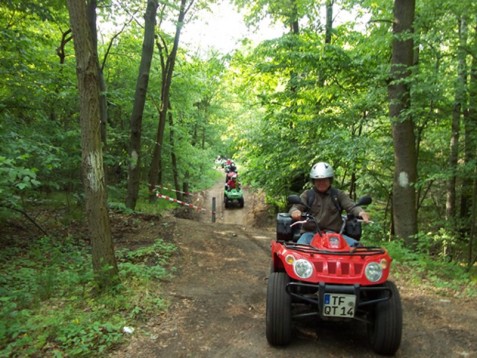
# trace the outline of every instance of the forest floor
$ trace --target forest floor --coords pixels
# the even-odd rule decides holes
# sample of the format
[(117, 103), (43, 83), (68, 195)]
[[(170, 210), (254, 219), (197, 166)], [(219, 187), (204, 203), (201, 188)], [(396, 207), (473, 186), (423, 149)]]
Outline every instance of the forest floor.
[[(265, 307), (267, 280), (270, 264), (270, 242), (275, 236), (275, 224), (268, 213), (259, 193), (244, 189), (245, 207), (224, 209), (223, 202), (223, 182), (218, 182), (214, 187), (196, 198), (196, 204), (203, 205), (207, 211), (193, 213), (187, 219), (170, 215), (159, 218), (148, 217), (143, 221), (128, 224), (122, 221), (113, 221), (113, 233), (117, 246), (134, 247), (154, 240), (160, 235), (175, 243), (179, 249), (174, 259), (174, 266), (177, 270), (172, 280), (161, 283), (164, 296), (170, 304), (168, 310), (150, 318), (142, 327), (137, 327), (130, 340), (110, 354), (110, 358), (142, 357), (294, 357), (316, 356), (325, 357), (377, 357), (368, 346), (364, 325), (360, 322), (313, 324), (306, 322), (296, 325), (292, 342), (287, 348), (275, 348), (268, 345), (265, 335)], [(395, 357), (477, 357), (477, 303), (475, 299), (439, 295), (434, 291), (392, 277), (400, 291), (403, 307), (403, 334), (401, 346)], [(211, 207), (212, 198), (216, 198), (217, 207), (216, 222), (212, 224)], [(150, 220), (158, 220), (159, 224), (151, 225)]]

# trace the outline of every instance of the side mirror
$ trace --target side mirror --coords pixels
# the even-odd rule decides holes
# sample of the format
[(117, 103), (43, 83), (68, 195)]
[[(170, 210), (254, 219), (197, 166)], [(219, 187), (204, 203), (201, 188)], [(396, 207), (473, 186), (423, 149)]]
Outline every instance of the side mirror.
[(356, 204), (356, 206), (363, 206), (368, 205), (372, 203), (372, 198), (370, 196), (366, 195), (366, 196), (361, 197)]

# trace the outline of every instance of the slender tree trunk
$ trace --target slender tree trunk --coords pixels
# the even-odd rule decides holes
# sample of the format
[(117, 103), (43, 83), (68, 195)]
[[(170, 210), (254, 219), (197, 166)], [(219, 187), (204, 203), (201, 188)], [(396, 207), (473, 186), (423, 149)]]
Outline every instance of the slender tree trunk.
[(131, 209), (135, 209), (138, 197), (141, 174), (141, 149), (142, 121), (148, 86), (149, 75), (154, 48), (154, 42), (156, 19), (158, 4), (158, 0), (148, 0), (145, 16), (145, 26), (141, 60), (138, 77), (136, 83), (135, 98), (130, 120), (130, 140), (129, 157), (128, 180), (128, 188), (126, 200), (126, 206)]
[(183, 187), (183, 191), (186, 192), (190, 192), (189, 181), (190, 183), (190, 175), (189, 171), (186, 171), (184, 175)]
[(84, 1), (68, 0), (68, 5), (71, 27), (73, 32), (77, 66), (76, 70), (77, 74), (80, 105), (80, 116), (83, 178), (86, 203), (86, 216), (91, 237), (93, 269), (98, 286), (102, 289), (110, 286), (118, 280), (118, 270), (114, 252), (107, 206), (107, 196), (103, 165), (103, 159), (100, 132), (100, 94), (99, 63), (92, 37), (91, 29), (88, 23), (86, 4)]
[(470, 220), (471, 220), (469, 247), (468, 248), (468, 262), (467, 266), (469, 271), (477, 260), (476, 250), (477, 240), (477, 205), (474, 203), (477, 203), (477, 172), (474, 173), (475, 178), (473, 182), (473, 192), (472, 199), (474, 204), (472, 207)]
[[(326, 0), (326, 16), (325, 37), (325, 51), (326, 49), (326, 45), (327, 45), (331, 44), (333, 27), (333, 8), (334, 0)], [(326, 79), (326, 77), (320, 70), (318, 81), (320, 87), (324, 87)]]
[[(469, 219), (465, 221), (466, 225), (465, 231), (470, 233), (469, 250), (469, 265), (472, 265), (475, 261), (473, 250), (473, 246), (476, 241), (477, 234), (476, 230), (477, 226), (477, 171), (476, 167), (477, 153), (477, 57), (473, 55), (470, 72), (469, 93), (469, 110), (464, 122), (465, 130), (465, 141), (464, 139), (465, 149), (464, 158), (468, 174), (462, 188), (462, 210), (461, 215), (468, 213), (469, 215), (462, 218), (468, 217)], [(477, 53), (477, 18), (476, 16), (474, 25), (473, 54)]]
[(175, 152), (174, 124), (173, 115), (171, 111), (171, 107), (170, 105), (168, 114), (169, 120), (169, 141), (171, 149), (171, 159), (173, 176), (174, 186), (175, 190), (177, 194), (176, 196), (178, 200), (183, 200), (183, 195), (181, 194), (181, 190), (179, 180), (178, 168), (177, 163), (177, 158)]
[(205, 97), (200, 101), (195, 103), (194, 106), (197, 107), (198, 115), (197, 120), (195, 125), (196, 131), (195, 129), (195, 134), (197, 137), (197, 142), (199, 137), (199, 130), (200, 132), (200, 148), (205, 150), (206, 134), (206, 130), (208, 123), (211, 98)]
[(326, 21), (325, 40), (325, 44), (331, 44), (333, 25), (333, 8), (334, 0), (326, 0)]
[(452, 117), (449, 162), (449, 168), (451, 171), (451, 176), (447, 182), (446, 205), (446, 219), (451, 222), (454, 230), (458, 228), (455, 227), (456, 211), (456, 192), (457, 170), (459, 151), (459, 146), (460, 124), (463, 110), (466, 106), (465, 92), (466, 82), (466, 56), (465, 49), (467, 45), (467, 25), (465, 17), (461, 17), (458, 24), (459, 32), (459, 48), (457, 52), (458, 69), (455, 87), (455, 93)]
[(156, 186), (162, 184), (162, 170), (161, 159), (165, 128), (170, 99), (170, 90), (179, 43), (181, 31), (184, 23), (184, 19), (187, 13), (194, 1), (193, 0), (187, 5), (187, 0), (181, 0), (179, 14), (176, 26), (176, 30), (173, 47), (168, 57), (163, 73), (161, 93), (161, 102), (158, 127), (156, 138), (156, 142), (153, 151), (149, 174), (149, 191), (151, 201), (155, 198), (154, 193)]
[(410, 89), (405, 80), (410, 76), (410, 68), (413, 64), (414, 56), (412, 34), (412, 25), (414, 20), (415, 6), (415, 0), (394, 0), (394, 13), (392, 53), (391, 81), (388, 88), (390, 117), (392, 122), (392, 131), (395, 161), (395, 167), (393, 187), (393, 210), (395, 230), (396, 235), (405, 239), (408, 246), (415, 246), (411, 237), (417, 233), (417, 221), (415, 185), (417, 178), (417, 164), (416, 145), (413, 119), (409, 113), (410, 105)]
[[(471, 65), (469, 87), (468, 110), (464, 118), (464, 153), (465, 171), (466, 173), (462, 183), (461, 218), (464, 224), (464, 229), (465, 233), (470, 233), (472, 224), (469, 220), (471, 214), (472, 208), (476, 203), (472, 201), (473, 179), (474, 169), (476, 165), (477, 143), (477, 57), (473, 55)], [(473, 50), (473, 54), (477, 53), (477, 25), (474, 29)], [(477, 22), (477, 18), (473, 20)]]

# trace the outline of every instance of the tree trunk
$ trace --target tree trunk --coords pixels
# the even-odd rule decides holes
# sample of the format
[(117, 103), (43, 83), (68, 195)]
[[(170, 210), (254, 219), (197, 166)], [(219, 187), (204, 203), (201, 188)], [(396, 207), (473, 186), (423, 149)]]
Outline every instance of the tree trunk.
[(289, 21), (290, 21), (290, 29), (291, 33), (298, 35), (300, 31), (299, 24), (299, 16), (298, 11), (297, 0), (291, 0), (291, 13)]
[(446, 205), (446, 220), (450, 221), (453, 229), (458, 229), (455, 227), (456, 211), (456, 189), (457, 169), (459, 153), (459, 145), (460, 123), (462, 116), (463, 109), (466, 108), (465, 92), (467, 71), (466, 68), (466, 54), (465, 49), (467, 45), (467, 25), (464, 17), (459, 20), (458, 26), (459, 30), (459, 47), (457, 54), (458, 67), (455, 91), (454, 103), (452, 115), (451, 134), (449, 153), (449, 168), (451, 172), (451, 176), (447, 182)]
[(408, 246), (413, 246), (412, 236), (417, 233), (417, 221), (415, 185), (417, 178), (417, 158), (413, 119), (409, 112), (410, 106), (410, 89), (405, 80), (410, 76), (410, 68), (413, 64), (414, 54), (413, 48), (412, 31), (415, 9), (415, 0), (394, 0), (394, 13), (392, 53), (391, 79), (388, 89), (390, 118), (392, 122), (392, 129), (395, 163), (393, 190), (393, 200), (394, 230), (396, 235), (405, 239)]
[[(475, 162), (477, 153), (477, 83), (477, 58), (473, 55), (470, 73), (469, 92), (469, 99), (467, 116), (464, 116), (465, 138), (464, 143), (465, 147), (464, 152), (464, 159), (466, 167), (470, 167), (466, 171), (466, 175), (463, 181), (461, 208), (461, 217), (466, 225), (464, 230), (469, 233), (468, 262), (469, 271), (473, 266), (477, 259), (475, 252), (475, 248), (477, 235), (477, 171), (475, 166)], [(477, 47), (477, 25), (474, 26), (473, 52), (475, 55)], [(473, 21), (477, 21), (476, 17)]]
[[(461, 213), (459, 213), (464, 224), (464, 233), (470, 233), (472, 224), (469, 220), (474, 202), (472, 202), (473, 175), (475, 174), (475, 165), (477, 150), (477, 60), (476, 56), (473, 56), (471, 65), (470, 74), (468, 106), (467, 114), (464, 117), (464, 152), (465, 174), (462, 185)], [(477, 46), (477, 26), (475, 26), (474, 32), (473, 49), (472, 53), (476, 54)]]
[[(101, 127), (100, 125), (101, 133), (101, 139), (104, 145), (108, 144), (107, 143), (107, 120), (108, 122), (107, 106), (106, 85), (101, 67), (99, 67), (99, 73), (100, 95), (100, 111)], [(91, 31), (95, 54), (98, 56), (97, 45), (97, 35), (96, 18), (97, 0), (88, 0), (87, 11), (88, 21)]]
[(118, 270), (114, 252), (107, 206), (107, 196), (103, 165), (103, 159), (100, 132), (100, 95), (99, 64), (93, 41), (87, 15), (86, 3), (82, 1), (68, 0), (68, 5), (71, 27), (73, 32), (77, 66), (76, 70), (77, 74), (80, 106), (81, 137), (83, 180), (85, 189), (86, 209), (86, 216), (91, 237), (93, 268), (98, 285), (101, 289), (111, 286), (118, 280)]
[[(182, 196), (179, 180), (178, 168), (177, 163), (177, 158), (175, 152), (174, 124), (173, 115), (170, 110), (168, 114), (169, 120), (169, 141), (171, 149), (171, 160), (173, 176), (174, 186), (175, 190), (177, 194), (176, 196), (178, 200), (183, 200), (183, 194)], [(171, 110), (171, 105), (168, 109)]]
[(326, 19), (325, 40), (325, 44), (331, 44), (333, 25), (333, 8), (334, 0), (326, 0)]
[(150, 199), (154, 200), (155, 196), (154, 194), (157, 184), (162, 185), (162, 176), (161, 159), (165, 127), (170, 99), (170, 90), (179, 43), (180, 36), (186, 13), (193, 3), (194, 1), (192, 0), (186, 8), (186, 0), (181, 0), (179, 15), (176, 26), (176, 30), (173, 47), (167, 59), (163, 73), (161, 92), (161, 103), (159, 115), (159, 120), (155, 146), (154, 146), (149, 173), (149, 189)]
[[(184, 174), (183, 188), (183, 192), (187, 193), (190, 192), (189, 181), (190, 183), (190, 175), (189, 171), (185, 171), (187, 172)], [(188, 201), (189, 196), (187, 196), (186, 195), (185, 200)]]
[(477, 260), (477, 258), (475, 246), (477, 245), (477, 205), (474, 204), (477, 202), (477, 173), (473, 173), (475, 174), (475, 178), (473, 182), (473, 191), (472, 198), (474, 205), (472, 207), (470, 220), (471, 220), (469, 247), (468, 248), (468, 260), (467, 267), (469, 271), (471, 270)]
[(158, 0), (148, 0), (145, 16), (145, 26), (141, 60), (138, 77), (136, 83), (135, 98), (130, 120), (130, 140), (128, 178), (128, 187), (126, 201), (126, 206), (131, 209), (135, 209), (138, 197), (141, 174), (141, 149), (142, 121), (148, 86), (149, 75), (154, 48), (154, 42), (157, 10), (158, 4)]

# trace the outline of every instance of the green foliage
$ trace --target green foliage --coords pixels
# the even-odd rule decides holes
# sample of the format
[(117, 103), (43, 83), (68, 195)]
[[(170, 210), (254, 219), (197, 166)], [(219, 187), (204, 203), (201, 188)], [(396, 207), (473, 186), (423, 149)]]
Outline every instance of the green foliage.
[(121, 283), (111, 291), (98, 296), (95, 291), (89, 248), (70, 239), (61, 241), (44, 238), (33, 243), (28, 247), (6, 247), (0, 254), (0, 355), (5, 356), (101, 356), (112, 346), (124, 340), (123, 327), (128, 326), (136, 327), (152, 313), (165, 308), (167, 304), (160, 296), (158, 289), (158, 281), (170, 278), (170, 272), (167, 268), (175, 247), (159, 239), (153, 245), (135, 250), (118, 250), (118, 258), (120, 265)]
[[(205, 60), (192, 55), (186, 47), (179, 50), (171, 92), (171, 113), (174, 125), (166, 124), (161, 163), (163, 185), (172, 188), (173, 178), (172, 154), (176, 157), (180, 184), (187, 183), (193, 192), (209, 187), (219, 173), (213, 169), (213, 159), (220, 153), (240, 161), (242, 181), (265, 191), (269, 203), (283, 208), (287, 194), (300, 192), (308, 184), (308, 171), (314, 162), (325, 159), (334, 166), (336, 173), (335, 186), (355, 194), (370, 193), (375, 203), (370, 209), (374, 220), (382, 224), (366, 227), (366, 231), (376, 242), (389, 244), (404, 275), (412, 272), (417, 282), (433, 277), (428, 283), (437, 287), (449, 285), (460, 286), (453, 277), (461, 275), (460, 264), (469, 239), (456, 234), (445, 219), (447, 181), (455, 174), (448, 166), (451, 123), (459, 70), (458, 53), (466, 53), (465, 66), (470, 63), (475, 35), (474, 19), (468, 19), (468, 44), (459, 43), (458, 22), (477, 10), (475, 0), (418, 2), (414, 38), (420, 59), (407, 84), (412, 87), (409, 113), (416, 124), (419, 177), (415, 186), (418, 197), (420, 234), (416, 236), (418, 253), (409, 251), (399, 242), (389, 241), (394, 162), (387, 93), (391, 48), (392, 2), (380, 0), (334, 2), (335, 14), (352, 8), (369, 17), (365, 28), (355, 32), (353, 22), (334, 25), (331, 43), (324, 43), (324, 30), (318, 17), (323, 2), (296, 0), (296, 14), (281, 1), (269, 0), (246, 1), (234, 0), (235, 4), (247, 10), (248, 19), (252, 22), (269, 13), (274, 20), (286, 23), (300, 19), (300, 34), (284, 36), (242, 49), (227, 59), (213, 52)], [(14, 215), (12, 209), (25, 209), (35, 200), (55, 197), (48, 205), (82, 203), (80, 128), (72, 41), (59, 45), (69, 26), (64, 0), (47, 0), (40, 2), (5, 1), (0, 4), (0, 178), (0, 219)], [(7, 249), (0, 255), (10, 275), (0, 274), (1, 305), (0, 346), (12, 350), (23, 349), (24, 355), (41, 355), (41, 349), (61, 355), (75, 342), (77, 349), (70, 355), (81, 355), (95, 343), (97, 351), (120, 338), (116, 335), (124, 320), (114, 312), (109, 321), (100, 304), (120, 310), (123, 306), (126, 318), (143, 317), (148, 308), (165, 304), (150, 294), (143, 303), (132, 291), (168, 275), (162, 260), (167, 258), (145, 250), (134, 254), (119, 253), (122, 279), (129, 284), (116, 288), (121, 294), (93, 297), (92, 276), (84, 247), (67, 241), (61, 244), (45, 239), (25, 250)], [(123, 204), (127, 184), (129, 124), (140, 58), (143, 30), (140, 23), (123, 21), (132, 14), (143, 14), (145, 3), (131, 3), (126, 12), (119, 4), (107, 2), (99, 10), (99, 55), (105, 60), (103, 69), (108, 103), (107, 142), (103, 145), (110, 209), (126, 214), (131, 213)], [(157, 118), (162, 82), (161, 57), (155, 52), (143, 117), (142, 140), (142, 179), (147, 177), (152, 151), (156, 144)], [(475, 161), (466, 159), (463, 149), (475, 139), (475, 132), (462, 129), (456, 181), (457, 197), (465, 197), (462, 180), (475, 178)], [(162, 199), (150, 204), (146, 184), (143, 180), (136, 210), (157, 213), (177, 205)], [(175, 11), (165, 7), (160, 21), (175, 20)], [(67, 225), (72, 217), (83, 213), (72, 210), (61, 217), (60, 222)], [(465, 215), (452, 221), (470, 228), (469, 218)], [(43, 301), (54, 308), (52, 313), (38, 312)], [(476, 287), (469, 286), (462, 290), (470, 295)], [(169, 47), (172, 36), (163, 33)], [(168, 251), (158, 243), (154, 250)], [(106, 20), (117, 29), (106, 29)], [(63, 60), (55, 49), (65, 51)]]
[[(71, 109), (75, 103), (74, 62), (60, 64), (58, 56), (54, 49), (58, 47), (62, 28), (68, 29), (67, 13), (64, 3), (53, 0), (44, 2), (40, 5), (36, 3), (7, 2), (0, 4), (0, 47), (3, 53), (0, 62), (0, 140), (2, 144), (0, 151), (0, 192), (2, 206), (19, 209), (23, 207), (25, 200), (35, 198), (40, 190), (72, 190), (79, 185), (78, 164), (79, 134)], [(3, 213), (12, 215), (10, 210)]]
[[(376, 231), (370, 230), (371, 227), (376, 225), (371, 225), (366, 228), (365, 244), (370, 245), (383, 246), (388, 250), (393, 260), (393, 276), (397, 277), (403, 280), (426, 288), (432, 290), (441, 295), (469, 297), (477, 297), (477, 281), (473, 278), (472, 273), (467, 270), (465, 266), (456, 261), (449, 261), (448, 257), (437, 254), (431, 255), (425, 251), (413, 251), (406, 247), (403, 241), (399, 240), (384, 240), (381, 235), (376, 236)], [(424, 239), (426, 235), (421, 234), (416, 238), (421, 244), (427, 245), (428, 239)], [(441, 240), (447, 235), (442, 234)]]
[[(307, 181), (306, 174), (313, 163), (322, 160), (330, 162), (336, 170), (340, 188), (346, 189), (352, 176), (360, 178), (368, 187), (363, 189), (368, 190), (377, 180), (369, 181), (368, 177), (377, 176), (380, 181), (391, 176), (391, 172), (381, 171), (382, 167), (389, 168), (393, 157), (389, 145), (389, 126), (383, 109), (386, 99), (386, 91), (376, 87), (376, 78), (382, 74), (376, 70), (377, 60), (369, 50), (364, 58), (365, 36), (357, 33), (344, 33), (338, 42), (348, 44), (346, 50), (336, 45), (323, 45), (322, 38), (312, 32), (305, 32), (299, 36), (289, 36), (265, 42), (246, 58), (237, 58), (237, 65), (244, 72), (244, 76), (258, 78), (252, 85), (255, 91), (248, 90), (246, 99), (251, 111), (242, 114), (232, 133), (241, 160), (249, 170), (243, 174), (249, 182), (264, 188), (269, 198), (279, 201), (291, 191), (300, 192)], [(246, 84), (235, 81), (232, 85), (238, 87), (236, 92), (245, 92), (240, 88)], [(258, 101), (263, 111), (253, 110), (257, 105)]]
[[(68, 152), (79, 152), (78, 131), (66, 131), (54, 123), (48, 124), (40, 120), (36, 121), (35, 131), (28, 125), (15, 124), (10, 120), (6, 120), (4, 124), (0, 125), (0, 140), (4, 143), (0, 157), (0, 193), (2, 206), (19, 209), (23, 208), (25, 202), (39, 197), (41, 192), (62, 191), (72, 194), (78, 193), (80, 186), (78, 171), (80, 156), (69, 158)], [(45, 138), (42, 127), (48, 125), (50, 133), (55, 135)], [(14, 126), (16, 131), (8, 130)]]
[(108, 208), (113, 211), (118, 212), (120, 212), (126, 214), (131, 214), (135, 211), (134, 210), (127, 208), (125, 204), (122, 202), (110, 202), (112, 201), (108, 202)]

